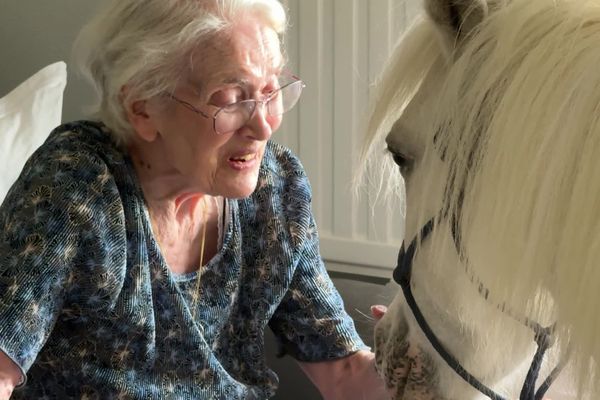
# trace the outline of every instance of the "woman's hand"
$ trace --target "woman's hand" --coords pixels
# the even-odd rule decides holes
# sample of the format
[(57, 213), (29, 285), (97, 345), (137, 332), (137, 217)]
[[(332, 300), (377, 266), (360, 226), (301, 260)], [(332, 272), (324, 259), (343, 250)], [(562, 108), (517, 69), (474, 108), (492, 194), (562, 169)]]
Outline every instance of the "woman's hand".
[(3, 352), (0, 349), (0, 400), (8, 400), (10, 397), (15, 387), (21, 382), (22, 376), (21, 371), (17, 365)]
[[(310, 363), (304, 362), (299, 363), (302, 369), (319, 390), (325, 400), (341, 399), (346, 400), (362, 400), (366, 399), (373, 400), (387, 400), (391, 399), (389, 392), (386, 388), (383, 380), (378, 374), (375, 368), (375, 355), (370, 351), (362, 350), (342, 359), (330, 361)], [(380, 319), (388, 309), (384, 306), (379, 305), (371, 307), (371, 312), (376, 320)]]
[(14, 385), (9, 381), (5, 379), (4, 378), (0, 372), (0, 400), (9, 400), (11, 395), (14, 388)]
[(322, 362), (299, 362), (300, 366), (317, 388), (325, 400), (389, 400), (390, 398), (384, 382), (375, 369), (375, 355), (369, 351), (362, 350), (342, 359)]

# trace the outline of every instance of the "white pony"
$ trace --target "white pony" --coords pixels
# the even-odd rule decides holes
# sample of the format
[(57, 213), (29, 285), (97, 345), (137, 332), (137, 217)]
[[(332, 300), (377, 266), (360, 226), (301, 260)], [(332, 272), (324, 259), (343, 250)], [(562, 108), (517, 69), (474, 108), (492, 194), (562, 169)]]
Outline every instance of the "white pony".
[(364, 156), (372, 163), (382, 161), (378, 139), (386, 135), (387, 148), (399, 166), (406, 184), (407, 217), (404, 248), (394, 277), (405, 286), (376, 327), (375, 344), (378, 368), (398, 399), (503, 399), (540, 400), (557, 375), (574, 386), (571, 395), (555, 392), (553, 399), (600, 399), (598, 368), (600, 357), (600, 0), (426, 0), (427, 15), (401, 39), (378, 84), (378, 94), (370, 125), (370, 145)]

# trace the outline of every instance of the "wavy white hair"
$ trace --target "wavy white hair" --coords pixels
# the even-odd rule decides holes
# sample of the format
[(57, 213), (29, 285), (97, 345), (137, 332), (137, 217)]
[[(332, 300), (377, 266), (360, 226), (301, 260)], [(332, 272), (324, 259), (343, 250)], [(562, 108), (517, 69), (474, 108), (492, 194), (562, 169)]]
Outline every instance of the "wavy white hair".
[[(429, 70), (442, 60), (445, 79), (428, 114), (430, 123), (422, 129), (427, 133), (428, 151), (442, 156), (449, 169), (443, 207), (459, 216), (459, 230), (466, 257), (473, 272), (487, 287), (497, 302), (501, 299), (532, 319), (548, 319), (550, 303), (560, 348), (569, 350), (573, 374), (578, 381), (580, 398), (597, 398), (598, 382), (597, 364), (600, 358), (600, 204), (600, 0), (508, 0), (491, 2), (489, 14), (449, 55), (441, 41), (432, 40), (440, 31), (430, 20), (422, 21), (404, 38), (386, 68), (379, 85), (379, 94), (370, 124), (368, 155), (379, 146), (378, 139), (385, 134), (418, 89)], [(409, 212), (424, 213), (419, 208), (430, 195), (425, 184), (419, 199), (409, 206)], [(445, 254), (446, 243), (437, 242), (433, 234), (430, 253)], [(484, 322), (499, 331), (508, 329), (502, 320), (488, 321)], [(428, 171), (431, 178), (439, 171)]]
[[(285, 10), (277, 0), (114, 0), (84, 27), (75, 43), (73, 53), (74, 59), (86, 78), (90, 80), (98, 95), (98, 103), (91, 108), (93, 116), (102, 120), (114, 133), (116, 140), (122, 144), (127, 142), (133, 131), (127, 119), (123, 105), (133, 100), (148, 99), (174, 89), (178, 81), (189, 72), (191, 58), (195, 50), (213, 40), (218, 40), (218, 35), (250, 15), (283, 36), (287, 22)], [(122, 92), (124, 85), (129, 90)]]

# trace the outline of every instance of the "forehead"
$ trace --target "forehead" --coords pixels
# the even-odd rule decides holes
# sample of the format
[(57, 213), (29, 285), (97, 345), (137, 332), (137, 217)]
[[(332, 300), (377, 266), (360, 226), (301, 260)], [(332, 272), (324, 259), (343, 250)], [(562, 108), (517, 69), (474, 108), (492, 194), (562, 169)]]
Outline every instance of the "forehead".
[(190, 81), (199, 86), (205, 86), (213, 84), (244, 82), (251, 84), (255, 81), (260, 81), (280, 72), (283, 65), (283, 58), (280, 47), (279, 37), (274, 30), (253, 20), (247, 22), (236, 24), (229, 29), (212, 37), (207, 43), (197, 49), (192, 60), (192, 70), (190, 74)]

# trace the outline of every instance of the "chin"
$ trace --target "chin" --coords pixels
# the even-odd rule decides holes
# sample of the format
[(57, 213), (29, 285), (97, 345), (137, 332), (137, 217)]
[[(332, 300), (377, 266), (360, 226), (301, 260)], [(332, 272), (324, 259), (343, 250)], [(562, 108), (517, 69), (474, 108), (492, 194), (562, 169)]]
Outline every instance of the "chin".
[(256, 188), (257, 184), (257, 178), (253, 179), (249, 179), (242, 182), (236, 182), (231, 185), (229, 185), (219, 194), (225, 197), (233, 199), (240, 199), (248, 197), (252, 195)]

